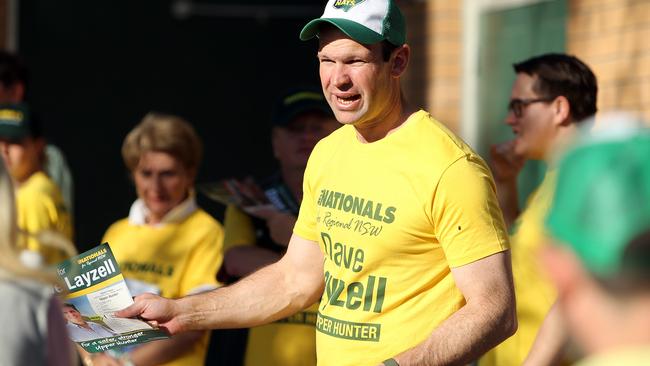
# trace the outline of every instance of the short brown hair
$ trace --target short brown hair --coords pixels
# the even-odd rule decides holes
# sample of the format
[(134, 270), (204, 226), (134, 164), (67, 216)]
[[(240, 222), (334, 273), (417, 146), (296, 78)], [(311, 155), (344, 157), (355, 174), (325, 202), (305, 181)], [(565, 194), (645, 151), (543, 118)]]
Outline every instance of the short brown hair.
[(596, 78), (592, 71), (586, 64), (576, 57), (571, 55), (550, 53), (537, 56), (513, 65), (515, 72), (527, 74), (531, 76), (537, 76), (537, 80), (532, 89), (541, 96), (555, 98), (563, 95), (569, 102), (571, 115), (576, 123), (594, 115), (597, 111), (596, 105), (598, 88)]
[(185, 120), (176, 116), (150, 112), (142, 120), (126, 137), (122, 146), (122, 157), (128, 169), (133, 172), (139, 163), (140, 159), (144, 153), (153, 151), (167, 153), (179, 160), (188, 171), (196, 175), (202, 156), (202, 143), (193, 127)]

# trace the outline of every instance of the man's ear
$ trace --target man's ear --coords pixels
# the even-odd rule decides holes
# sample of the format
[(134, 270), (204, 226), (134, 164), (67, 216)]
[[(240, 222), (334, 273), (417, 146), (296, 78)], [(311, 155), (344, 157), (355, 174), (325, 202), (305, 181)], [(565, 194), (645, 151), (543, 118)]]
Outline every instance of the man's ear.
[(570, 104), (568, 100), (565, 96), (559, 96), (553, 101), (553, 105), (555, 116), (554, 121), (556, 125), (566, 125), (571, 123), (571, 109)]
[(410, 48), (406, 43), (393, 51), (392, 59), (391, 72), (391, 76), (396, 77), (400, 77), (407, 68), (410, 56)]

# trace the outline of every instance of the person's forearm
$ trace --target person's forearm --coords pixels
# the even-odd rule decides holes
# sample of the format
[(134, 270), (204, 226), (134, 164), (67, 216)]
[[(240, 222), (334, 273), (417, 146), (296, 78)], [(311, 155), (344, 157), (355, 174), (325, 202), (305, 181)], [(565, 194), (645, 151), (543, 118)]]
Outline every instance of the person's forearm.
[[(302, 278), (293, 271), (290, 262), (283, 259), (256, 272), (233, 285), (202, 294), (179, 299), (177, 303), (176, 318), (183, 330), (215, 328), (227, 328), (250, 327), (263, 324), (286, 317), (316, 302), (323, 290), (322, 269), (317, 278)], [(313, 287), (314, 282), (319, 285)]]
[(168, 339), (147, 343), (138, 347), (130, 353), (130, 358), (134, 365), (141, 366), (148, 366), (159, 365), (174, 360), (183, 354), (192, 350), (192, 346), (205, 334), (205, 331), (191, 331), (176, 335)]
[(316, 242), (293, 236), (285, 256), (279, 261), (260, 270), (231, 286), (220, 288), (209, 292), (174, 300), (147, 293), (137, 296), (133, 304), (115, 313), (119, 317), (132, 317), (139, 316), (144, 319), (155, 322), (162, 328), (173, 334), (191, 330), (203, 330), (207, 329), (249, 327), (264, 324), (290, 315), (314, 303), (322, 294), (324, 286), (323, 271), (323, 256)]
[(513, 334), (516, 329), (516, 319), (514, 307), (514, 299), (495, 298), (467, 304), (438, 326), (426, 340), (417, 346), (394, 357), (400, 366), (415, 365), (465, 365), (477, 359), (483, 354)]
[(546, 316), (538, 332), (535, 340), (527, 357), (522, 365), (529, 366), (556, 365), (560, 364), (568, 338), (566, 327), (561, 311), (558, 307), (557, 301), (553, 305)]

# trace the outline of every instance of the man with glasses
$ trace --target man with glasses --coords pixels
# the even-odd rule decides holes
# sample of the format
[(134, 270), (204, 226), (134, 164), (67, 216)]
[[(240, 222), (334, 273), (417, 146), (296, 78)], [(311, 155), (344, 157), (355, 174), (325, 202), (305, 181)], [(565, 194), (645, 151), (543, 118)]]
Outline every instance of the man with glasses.
[(544, 161), (549, 163), (555, 152), (574, 136), (581, 122), (596, 113), (597, 86), (596, 78), (590, 68), (576, 57), (563, 54), (544, 54), (513, 65), (517, 75), (513, 85), (505, 123), (512, 127), (515, 139), (492, 147), (492, 167), (500, 203), (507, 223), (511, 230), (513, 272), (517, 302), (517, 315), (519, 327), (515, 335), (484, 356), (480, 365), (521, 365), (530, 350), (538, 330), (556, 297), (555, 290), (539, 268), (537, 262), (537, 254), (544, 235), (543, 220), (551, 202), (556, 176), (554, 166), (549, 166), (542, 184), (530, 197), (526, 209), (520, 213), (517, 197), (517, 176), (527, 159)]

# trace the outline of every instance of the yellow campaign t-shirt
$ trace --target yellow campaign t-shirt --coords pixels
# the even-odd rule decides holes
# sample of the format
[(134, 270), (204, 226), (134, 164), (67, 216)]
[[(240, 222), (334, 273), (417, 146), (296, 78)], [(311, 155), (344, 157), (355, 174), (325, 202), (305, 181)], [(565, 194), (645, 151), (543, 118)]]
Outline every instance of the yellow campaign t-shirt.
[[(58, 188), (45, 173), (39, 171), (30, 176), (16, 191), (17, 225), (22, 230), (30, 234), (34, 235), (44, 230), (56, 231), (71, 240), (73, 231), (70, 217)], [(34, 237), (30, 237), (25, 240), (19, 240), (19, 248), (39, 253), (43, 258), (45, 264), (54, 265), (66, 259), (65, 253), (58, 249), (41, 244)]]
[(608, 351), (590, 355), (574, 364), (576, 366), (609, 366), (613, 365), (620, 366), (629, 366), (650, 365), (650, 349), (646, 346), (641, 344), (637, 345), (622, 345), (609, 350)]
[(316, 336), (314, 326), (316, 322), (318, 307), (318, 302), (310, 307), (293, 315), (275, 322), (256, 327), (250, 328), (245, 358), (245, 366), (256, 366), (260, 365), (271, 366), (305, 366), (316, 365)]
[[(104, 235), (103, 242), (108, 242), (131, 291), (138, 294), (144, 291), (155, 293), (168, 298), (177, 298), (217, 287), (216, 272), (223, 259), (222, 249), (223, 237), (223, 230), (221, 225), (203, 210), (198, 209), (180, 222), (171, 222), (160, 226), (138, 225), (130, 223), (128, 219), (123, 219), (113, 224)], [(210, 332), (206, 332), (203, 338), (197, 342), (184, 354), (175, 360), (165, 364), (169, 366), (190, 366), (203, 364), (207, 350)]]
[(466, 303), (455, 283), (449, 268), (465, 265), (508, 248), (508, 237), (496, 197), (492, 177), (484, 161), (450, 131), (423, 110), (410, 116), (401, 127), (381, 140), (371, 143), (360, 143), (353, 126), (344, 126), (319, 142), (311, 156), (305, 173), (303, 201), (294, 233), (302, 238), (317, 242), (323, 252), (325, 289), (320, 303), (317, 321), (317, 357), (319, 365), (375, 365), (424, 341), (437, 326)]
[(518, 329), (516, 333), (482, 357), (479, 363), (482, 366), (520, 366), (529, 353), (538, 331), (545, 317), (558, 295), (551, 281), (547, 277), (538, 263), (538, 254), (546, 238), (546, 232), (544, 228), (544, 221), (552, 201), (556, 180), (556, 170), (549, 170), (538, 188), (529, 198), (527, 206), (515, 223), (515, 229), (511, 240), (512, 266), (517, 306)]

